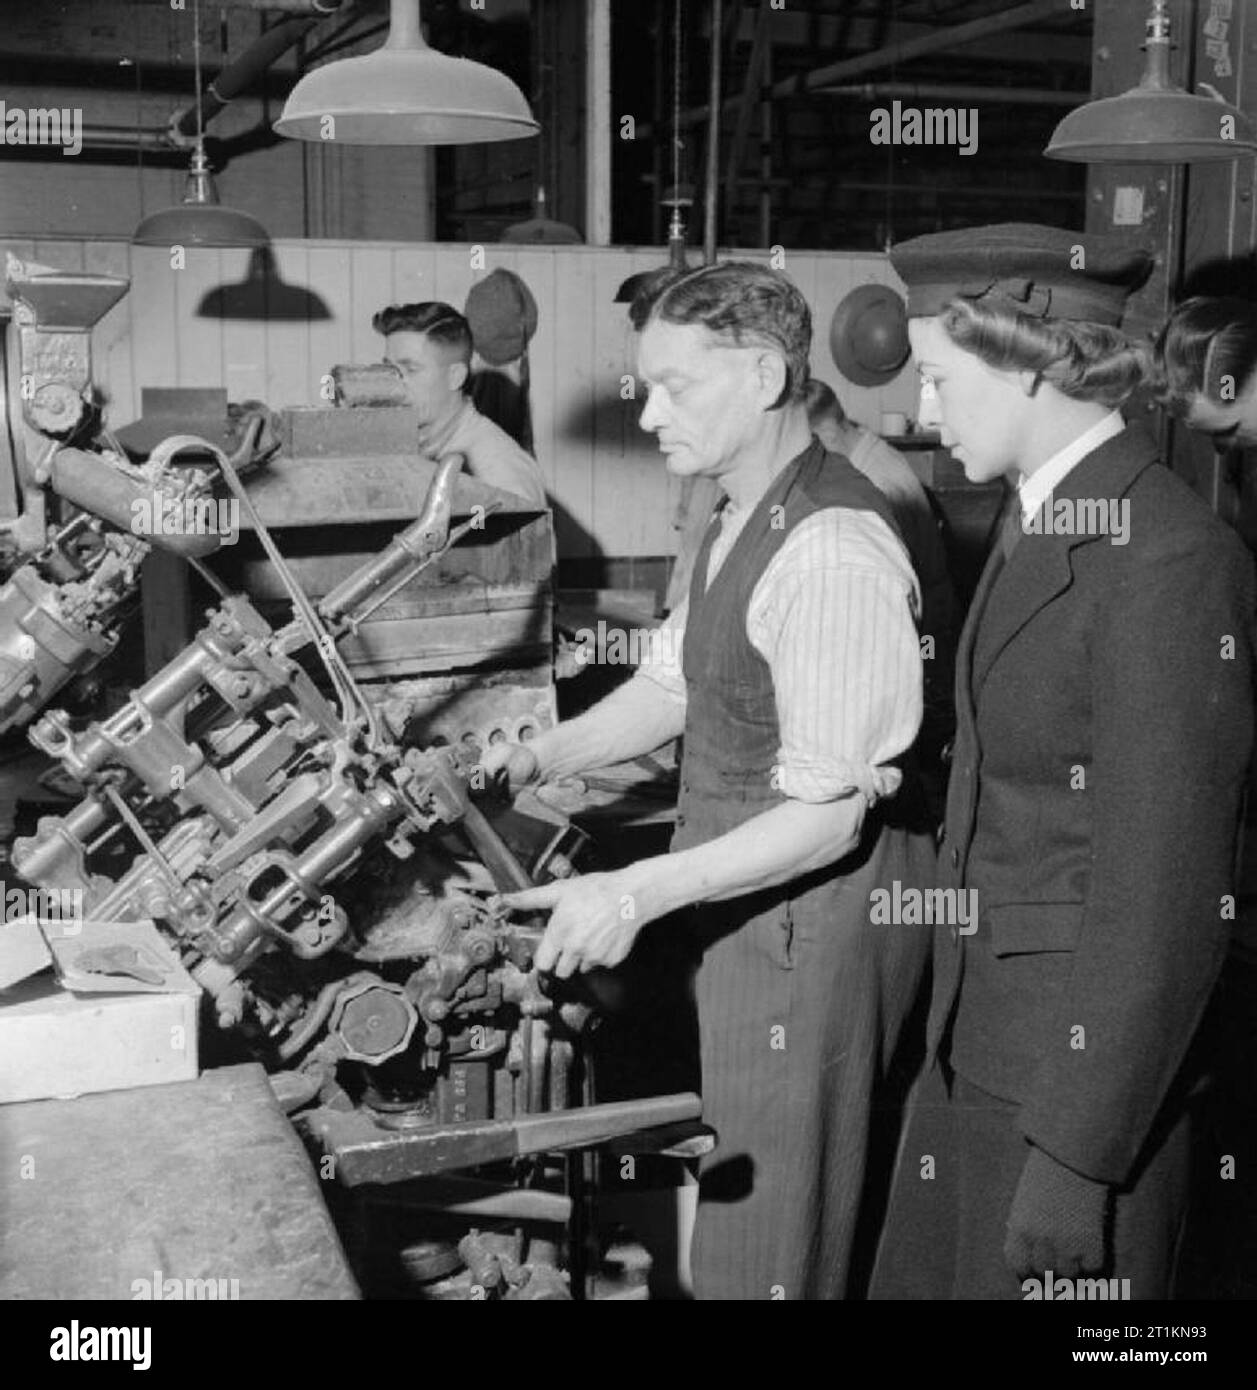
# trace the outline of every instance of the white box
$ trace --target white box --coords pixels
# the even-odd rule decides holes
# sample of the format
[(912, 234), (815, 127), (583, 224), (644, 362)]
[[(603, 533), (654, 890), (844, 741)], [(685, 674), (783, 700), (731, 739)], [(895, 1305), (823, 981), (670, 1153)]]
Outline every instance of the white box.
[(144, 960), (161, 959), (162, 985), (145, 984), (119, 975), (97, 976), (90, 993), (72, 993), (47, 969), (0, 991), (0, 1102), (73, 1097), (81, 1094), (195, 1079), (198, 1074), (197, 1020), (200, 990), (150, 923), (94, 923), (89, 920), (76, 929), (41, 922), (59, 959), (59, 932), (85, 945), (98, 938), (112, 944), (124, 936), (141, 947)]

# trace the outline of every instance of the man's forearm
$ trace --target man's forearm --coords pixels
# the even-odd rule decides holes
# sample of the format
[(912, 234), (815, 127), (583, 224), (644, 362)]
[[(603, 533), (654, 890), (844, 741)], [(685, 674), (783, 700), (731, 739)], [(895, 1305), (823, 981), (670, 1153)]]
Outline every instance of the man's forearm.
[(623, 762), (650, 752), (680, 735), (684, 731), (685, 708), (652, 680), (638, 675), (616, 689), (585, 714), (538, 735), (529, 746), (537, 760), (542, 778), (558, 777)]
[(642, 860), (623, 871), (631, 894), (641, 897), (646, 914), (653, 918), (695, 903), (728, 899), (788, 882), (843, 858), (857, 846), (866, 810), (865, 798), (856, 794), (841, 800), (817, 804), (788, 800), (754, 817), (725, 834), (694, 848)]

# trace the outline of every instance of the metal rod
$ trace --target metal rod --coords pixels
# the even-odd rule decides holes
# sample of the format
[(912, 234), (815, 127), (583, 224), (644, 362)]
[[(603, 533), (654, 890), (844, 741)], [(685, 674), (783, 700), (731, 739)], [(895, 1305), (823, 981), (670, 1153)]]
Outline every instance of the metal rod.
[(712, 264), (716, 260), (719, 157), (723, 47), (723, 0), (712, 0), (711, 25), (709, 98), (704, 221), (704, 264)]
[(771, 224), (773, 202), (770, 182), (773, 175), (772, 160), (774, 109), (771, 97), (771, 89), (773, 66), (773, 43), (770, 35), (762, 60), (760, 164), (761, 185), (760, 192), (760, 246), (767, 248), (772, 245)]

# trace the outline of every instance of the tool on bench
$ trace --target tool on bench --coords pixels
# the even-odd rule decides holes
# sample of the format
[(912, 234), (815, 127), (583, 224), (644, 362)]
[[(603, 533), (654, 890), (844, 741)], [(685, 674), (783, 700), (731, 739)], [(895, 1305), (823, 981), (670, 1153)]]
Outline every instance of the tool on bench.
[(164, 972), (145, 962), (152, 960), (151, 955), (142, 957), (136, 947), (124, 943), (108, 946), (90, 947), (79, 953), (73, 961), (73, 968), (81, 973), (129, 976), (144, 983), (159, 985), (164, 984), (166, 976)]

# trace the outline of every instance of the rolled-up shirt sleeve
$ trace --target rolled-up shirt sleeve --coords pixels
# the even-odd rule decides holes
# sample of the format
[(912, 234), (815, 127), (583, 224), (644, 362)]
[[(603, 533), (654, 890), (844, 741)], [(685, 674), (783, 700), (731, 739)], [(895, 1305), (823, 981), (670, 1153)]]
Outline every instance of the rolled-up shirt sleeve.
[(792, 531), (756, 585), (747, 613), (747, 637), (771, 667), (780, 732), (778, 788), (790, 798), (817, 804), (859, 793), (868, 805), (897, 791), (903, 774), (889, 763), (912, 744), (921, 724), (923, 669), (914, 612), (919, 611), (920, 593), (907, 553), (886, 523), (870, 512), (829, 507), (811, 515)]
[(686, 684), (682, 666), (682, 651), (688, 603), (686, 599), (657, 627), (653, 629), (643, 643), (635, 679), (648, 679), (660, 687), (681, 705), (686, 705)]

